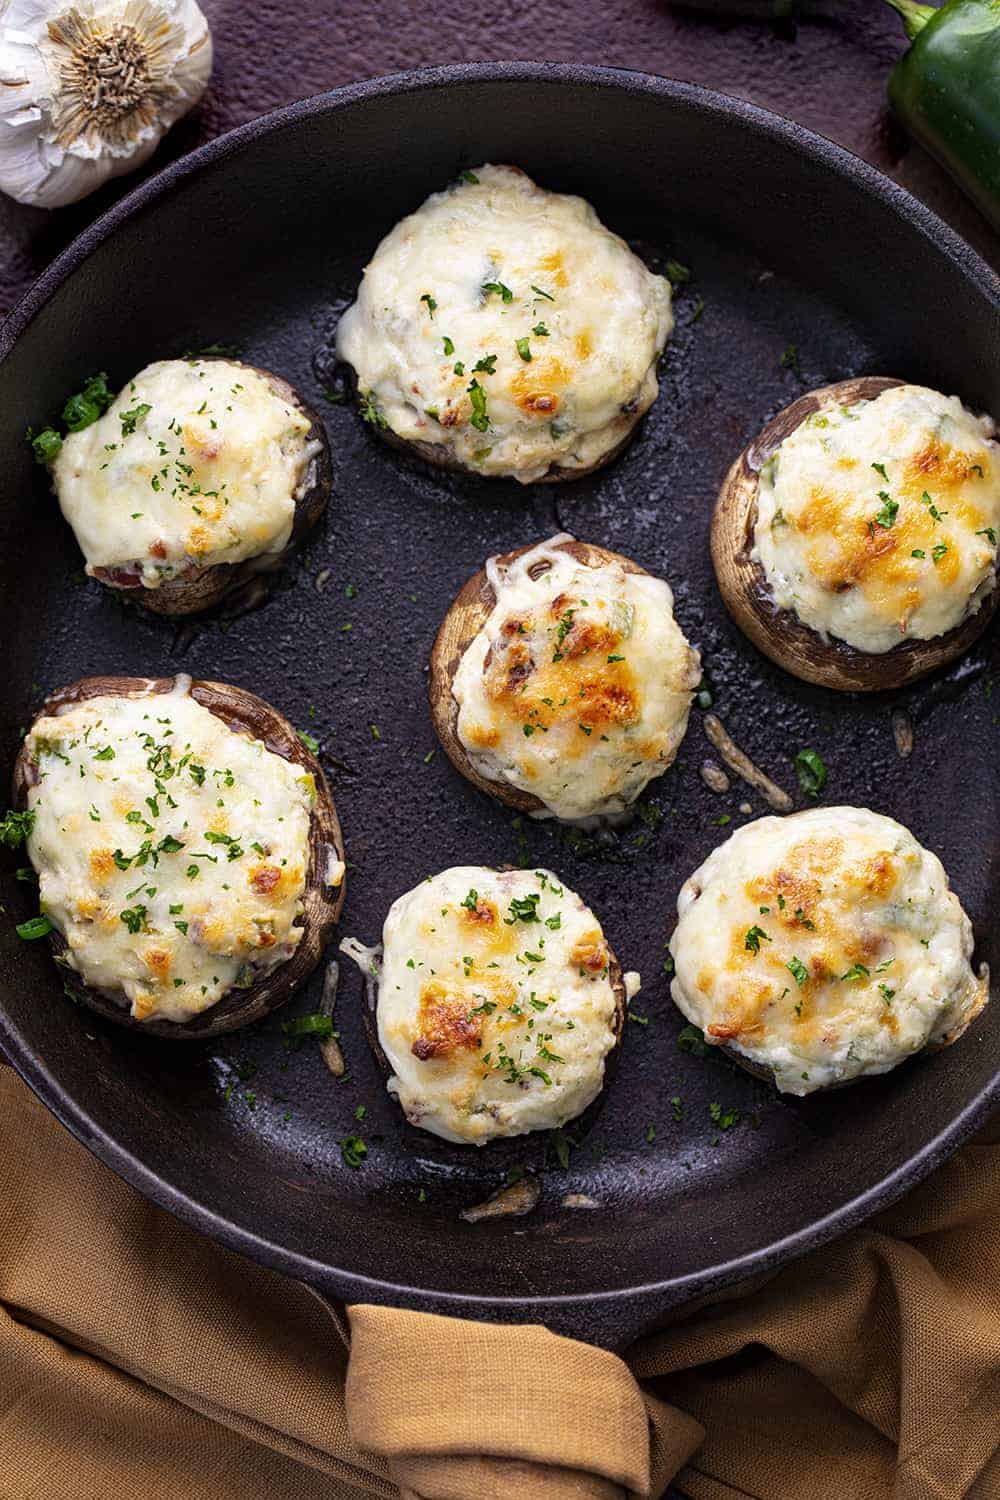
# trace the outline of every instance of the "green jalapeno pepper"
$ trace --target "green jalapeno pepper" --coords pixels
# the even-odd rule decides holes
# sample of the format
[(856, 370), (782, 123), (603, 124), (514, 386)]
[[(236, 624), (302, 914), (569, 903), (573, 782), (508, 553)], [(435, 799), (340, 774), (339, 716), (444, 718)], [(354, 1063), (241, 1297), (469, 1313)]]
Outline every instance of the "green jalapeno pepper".
[(888, 95), (894, 110), (910, 133), (944, 166), (975, 202), (994, 227), (1000, 230), (1000, 3), (996, 0), (948, 0), (938, 7), (907, 0), (888, 0), (902, 17), (912, 44), (891, 73)]

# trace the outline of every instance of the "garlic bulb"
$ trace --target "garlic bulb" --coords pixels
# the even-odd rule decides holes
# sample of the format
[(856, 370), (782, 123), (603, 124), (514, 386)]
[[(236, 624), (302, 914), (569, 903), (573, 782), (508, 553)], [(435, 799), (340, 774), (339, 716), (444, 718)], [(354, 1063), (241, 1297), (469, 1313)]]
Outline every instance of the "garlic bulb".
[(205, 16), (193, 0), (0, 0), (0, 190), (21, 202), (50, 208), (79, 200), (110, 178), (135, 169), (150, 156), (163, 134), (199, 100), (206, 86), (212, 65), (212, 42)]

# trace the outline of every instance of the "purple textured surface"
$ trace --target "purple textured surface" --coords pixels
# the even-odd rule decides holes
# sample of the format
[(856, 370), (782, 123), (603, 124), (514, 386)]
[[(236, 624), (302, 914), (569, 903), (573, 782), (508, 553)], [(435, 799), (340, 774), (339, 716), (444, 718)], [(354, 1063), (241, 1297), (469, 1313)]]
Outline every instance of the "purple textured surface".
[[(943, 172), (890, 119), (885, 100), (885, 78), (906, 44), (899, 19), (882, 0), (820, 0), (823, 7), (795, 24), (721, 18), (671, 7), (662, 0), (614, 0), (592, 5), (564, 0), (515, 0), (501, 12), (454, 0), (423, 8), (400, 0), (341, 5), (318, 0), (202, 0), (215, 40), (215, 67), (208, 94), (198, 110), (174, 129), (145, 171), (108, 185), (81, 204), (49, 214), (0, 199), (0, 313), (9, 310), (42, 268), (81, 228), (143, 176), (205, 140), (283, 103), (357, 79), (434, 64), (491, 59), (534, 59), (591, 62), (663, 74), (743, 97), (793, 118), (863, 156), (927, 202), (994, 263), (1000, 263), (999, 240)], [(192, 233), (211, 237), (211, 226), (192, 226)], [(844, 226), (846, 248), (851, 226)]]

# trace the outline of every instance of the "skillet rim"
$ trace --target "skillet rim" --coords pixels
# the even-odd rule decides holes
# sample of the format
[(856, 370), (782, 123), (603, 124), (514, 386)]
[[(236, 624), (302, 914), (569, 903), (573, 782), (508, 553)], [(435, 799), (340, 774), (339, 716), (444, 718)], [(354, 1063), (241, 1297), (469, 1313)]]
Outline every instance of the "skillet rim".
[[(776, 1241), (720, 1264), (638, 1285), (596, 1289), (586, 1293), (501, 1297), (443, 1291), (386, 1281), (334, 1267), (283, 1246), (221, 1215), (160, 1179), (96, 1123), (21, 1040), (5, 1011), (0, 1007), (0, 1041), (7, 1059), (56, 1118), (106, 1165), (159, 1206), (237, 1252), (348, 1301), (365, 1300), (429, 1308), (459, 1316), (523, 1318), (526, 1313), (558, 1323), (587, 1327), (591, 1341), (618, 1344), (650, 1325), (658, 1312), (756, 1275), (765, 1274), (844, 1233), (897, 1200), (958, 1149), (1000, 1102), (1000, 1069), (948, 1126), (888, 1175), (821, 1218)], [(594, 65), (512, 61), (450, 65), (390, 74), (344, 86), (276, 109), (223, 134), (161, 169), (114, 203), (50, 263), (0, 326), (0, 362), (10, 354), (17, 340), (72, 274), (125, 222), (160, 200), (187, 177), (239, 153), (259, 139), (308, 119), (384, 97), (487, 82), (545, 83), (667, 98), (694, 113), (735, 120), (742, 128), (808, 157), (815, 170), (832, 172), (893, 213), (955, 265), (986, 299), (1000, 309), (1000, 276), (931, 209), (861, 158), (792, 120), (744, 100), (658, 75)], [(626, 1298), (633, 1304), (631, 1314), (621, 1311)], [(594, 1308), (605, 1309), (604, 1316), (587, 1317)]]

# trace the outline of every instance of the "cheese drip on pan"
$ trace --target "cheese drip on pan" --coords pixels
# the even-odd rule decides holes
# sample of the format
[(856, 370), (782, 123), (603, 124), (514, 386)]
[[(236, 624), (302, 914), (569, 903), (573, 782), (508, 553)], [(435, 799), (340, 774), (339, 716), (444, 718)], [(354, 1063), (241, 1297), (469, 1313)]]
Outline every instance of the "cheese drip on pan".
[(318, 445), (306, 442), (311, 420), (257, 370), (222, 360), (172, 360), (151, 364), (126, 385), (110, 408), (96, 423), (66, 437), (52, 470), (60, 505), (84, 554), (88, 574), (110, 575), (110, 581), (138, 580), (147, 589), (194, 568), (258, 558), (275, 560), (291, 539), (296, 501), (312, 485)]
[(976, 611), (996, 582), (997, 539), (1000, 534), (1000, 454), (989, 418), (972, 416), (958, 400), (920, 386), (898, 386), (849, 407), (828, 405), (805, 420), (764, 464), (760, 474), (753, 557), (760, 563), (776, 606), (790, 610), (822, 636), (835, 636), (861, 651), (880, 654), (907, 639), (928, 639), (947, 633)]
[(378, 1038), (393, 1075), (389, 1085), (411, 1123), (453, 1142), (482, 1145), (492, 1138), (558, 1127), (579, 1114), (601, 1092), (606, 1057), (615, 1042), (616, 999), (609, 972), (609, 951), (598, 921), (577, 895), (548, 871), (496, 871), (480, 867), (454, 867), (427, 880), (393, 903), (385, 922), (378, 989)]
[(39, 876), (41, 908), (66, 943), (65, 960), (88, 986), (125, 1001), (136, 1019), (182, 1022), (214, 1005), (233, 988), (245, 988), (290, 958), (301, 939), (300, 915), (310, 855), (309, 828), (315, 789), (312, 776), (246, 734), (236, 733), (185, 692), (186, 678), (175, 693), (92, 698), (35, 721), (26, 742), (38, 775), (27, 796), (35, 817), (27, 852)]
[(516, 167), (485, 165), (429, 199), (383, 240), (366, 269), (357, 300), (340, 321), (338, 355), (354, 367), (364, 415), (406, 441), (430, 445), (452, 460), (486, 475), (510, 475), (525, 483), (540, 479), (554, 466), (566, 470), (591, 468), (617, 448), (657, 395), (656, 364), (673, 324), (669, 282), (649, 272), (624, 241), (607, 229), (584, 199), (544, 191)]
[(766, 817), (746, 825), (714, 851), (682, 887), (678, 900), (678, 922), (670, 944), (676, 972), (671, 991), (676, 1004), (712, 1045), (725, 1044), (752, 1062), (773, 1071), (779, 1090), (798, 1095), (889, 1069), (919, 1050), (953, 1041), (986, 1002), (988, 975), (975, 976), (971, 967), (973, 932), (938, 858), (896, 821), (860, 807), (822, 807), (783, 818)]
[(664, 580), (625, 570), (618, 561), (594, 568), (580, 562), (559, 545), (573, 539), (562, 534), (536, 546), (506, 566), (491, 558), (486, 570), (497, 600), (490, 615), (461, 658), (451, 690), (459, 707), (457, 733), (476, 770), (488, 780), (508, 783), (536, 796), (548, 815), (571, 821), (621, 813), (672, 763), (686, 729), (692, 694), (700, 678), (700, 661), (673, 618), (673, 594)]

